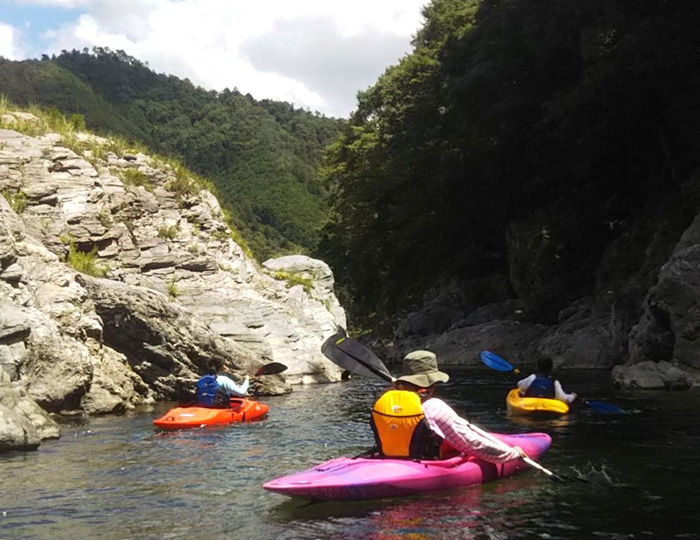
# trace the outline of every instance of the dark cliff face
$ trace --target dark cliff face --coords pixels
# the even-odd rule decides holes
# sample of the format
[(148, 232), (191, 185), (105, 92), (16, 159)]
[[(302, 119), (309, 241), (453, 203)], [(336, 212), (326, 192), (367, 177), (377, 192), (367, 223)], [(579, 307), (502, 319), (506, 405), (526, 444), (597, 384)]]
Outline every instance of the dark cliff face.
[(643, 231), (632, 231), (611, 243), (601, 261), (594, 293), (579, 298), (558, 312), (558, 320), (549, 324), (537, 323), (528, 318), (526, 300), (507, 300), (472, 309), (460, 297), (462, 289), (469, 295), (469, 283), (454, 281), (443, 287), (436, 287), (421, 308), (413, 312), (399, 325), (394, 339), (386, 346), (379, 340), (372, 342), (373, 347), (396, 364), (409, 349), (433, 349), (445, 365), (476, 365), (480, 350), (493, 349), (519, 364), (532, 364), (535, 358), (543, 355), (551, 357), (559, 369), (574, 368), (612, 369), (613, 382), (618, 386), (649, 388), (687, 388), (700, 383), (700, 312), (696, 307), (700, 299), (700, 282), (697, 278), (698, 259), (700, 251), (700, 216), (689, 222), (668, 213), (668, 207), (661, 203), (657, 221), (638, 225)]
[(444, 326), (455, 323), (454, 308), (464, 313), (507, 300), (519, 300), (522, 319), (535, 323), (556, 324), (562, 312), (581, 298), (590, 298), (593, 310), (609, 311), (613, 304), (627, 332), (636, 323), (643, 300), (673, 248), (700, 208), (698, 181), (700, 139), (696, 130), (698, 82), (691, 74), (699, 68), (697, 24), (700, 6), (690, 3), (566, 1), (556, 7), (519, 0), (508, 2), (457, 2), (437, 0), (426, 7), (426, 22), (414, 41), (414, 51), (359, 96), (358, 109), (330, 157), (330, 180), (337, 189), (334, 218), (326, 228), (321, 255), (336, 271), (338, 280), (348, 290), (350, 317), (391, 335), (404, 315), (444, 294), (449, 283), (460, 289), (452, 303), (441, 301)]

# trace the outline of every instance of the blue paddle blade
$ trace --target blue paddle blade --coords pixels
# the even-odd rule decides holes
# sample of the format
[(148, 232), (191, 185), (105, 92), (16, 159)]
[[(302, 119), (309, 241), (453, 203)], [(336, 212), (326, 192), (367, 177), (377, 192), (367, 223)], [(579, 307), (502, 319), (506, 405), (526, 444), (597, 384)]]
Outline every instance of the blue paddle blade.
[(497, 371), (506, 372), (514, 370), (514, 367), (507, 361), (493, 352), (485, 350), (480, 353), (480, 357), (483, 363), (487, 366)]
[(592, 401), (584, 400), (584, 403), (589, 407), (595, 411), (601, 413), (626, 413), (627, 411), (615, 405), (609, 403), (598, 401)]

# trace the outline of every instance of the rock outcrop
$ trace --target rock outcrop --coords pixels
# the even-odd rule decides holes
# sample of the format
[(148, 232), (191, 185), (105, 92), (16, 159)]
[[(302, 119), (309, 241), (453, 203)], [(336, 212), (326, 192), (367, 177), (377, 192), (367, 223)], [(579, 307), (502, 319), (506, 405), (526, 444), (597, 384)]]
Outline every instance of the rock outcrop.
[[(12, 447), (2, 441), (13, 439), (17, 448), (35, 448), (39, 439), (59, 434), (41, 426), (48, 419), (36, 411), (67, 414), (115, 413), (160, 400), (186, 396), (211, 359), (235, 377), (249, 375), (265, 362), (276, 361), (289, 366), (283, 374), (252, 379), (251, 390), (256, 393), (277, 394), (290, 391), (293, 384), (338, 381), (341, 371), (321, 355), (320, 344), (338, 325), (345, 326), (345, 315), (333, 292), (333, 275), (326, 264), (300, 255), (256, 263), (235, 241), (216, 198), (182, 168), (141, 153), (126, 153), (116, 142), (87, 134), (29, 136), (10, 129), (0, 129), (0, 374), (0, 387), (0, 447)], [(32, 115), (4, 115), (0, 126), (33, 121)], [(37, 409), (15, 406), (9, 398), (37, 404)]]
[[(476, 365), (480, 363), (478, 353), (484, 349), (493, 349), (516, 365), (534, 366), (538, 357), (549, 356), (557, 369), (577, 368), (610, 370), (612, 384), (620, 387), (684, 389), (700, 387), (700, 223), (699, 215), (674, 245), (673, 237), (661, 231), (652, 237), (643, 257), (639, 257), (639, 269), (623, 287), (632, 291), (620, 304), (614, 300), (622, 296), (601, 286), (596, 298), (581, 298), (562, 311), (556, 324), (544, 325), (526, 322), (519, 301), (513, 300), (469, 310), (468, 285), (451, 283), (435, 290), (420, 310), (409, 315), (398, 328), (394, 341), (388, 345), (374, 343), (374, 349), (385, 346), (384, 356), (395, 363), (410, 349), (426, 348), (436, 352), (442, 365)], [(621, 255), (611, 253), (607, 264), (613, 268)]]

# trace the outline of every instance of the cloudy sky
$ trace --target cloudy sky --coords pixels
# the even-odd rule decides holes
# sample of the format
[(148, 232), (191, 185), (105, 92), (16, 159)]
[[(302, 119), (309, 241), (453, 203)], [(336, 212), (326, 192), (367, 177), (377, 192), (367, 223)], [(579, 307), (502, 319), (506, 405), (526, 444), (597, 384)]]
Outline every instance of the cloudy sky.
[(104, 47), (125, 52), (150, 66), (156, 72), (177, 75), (207, 89), (235, 88), (258, 99), (266, 98), (283, 101), (331, 116), (347, 117), (356, 105), (356, 94), (374, 83), (387, 67), (394, 64), (411, 49), (410, 40), (422, 24), (421, 8), (428, 0), (0, 0), (0, 56), (14, 60), (40, 58), (42, 54), (58, 54), (62, 50)]

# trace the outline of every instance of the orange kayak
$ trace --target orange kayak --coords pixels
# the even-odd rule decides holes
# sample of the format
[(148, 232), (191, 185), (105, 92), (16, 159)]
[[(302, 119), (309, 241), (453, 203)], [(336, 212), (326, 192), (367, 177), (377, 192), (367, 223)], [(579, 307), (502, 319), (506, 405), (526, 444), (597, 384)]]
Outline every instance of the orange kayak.
[(267, 404), (243, 398), (230, 398), (230, 408), (186, 407), (177, 407), (170, 410), (159, 418), (153, 421), (154, 425), (163, 430), (171, 430), (229, 424), (240, 422), (246, 422), (261, 419), (267, 414), (269, 408)]

